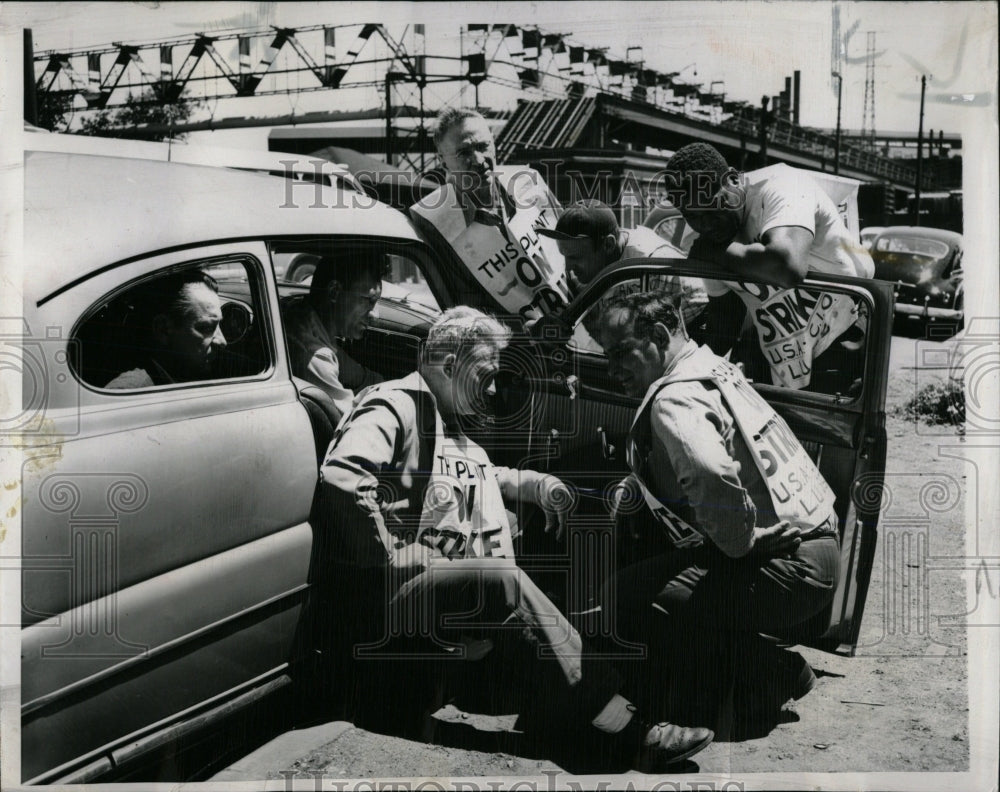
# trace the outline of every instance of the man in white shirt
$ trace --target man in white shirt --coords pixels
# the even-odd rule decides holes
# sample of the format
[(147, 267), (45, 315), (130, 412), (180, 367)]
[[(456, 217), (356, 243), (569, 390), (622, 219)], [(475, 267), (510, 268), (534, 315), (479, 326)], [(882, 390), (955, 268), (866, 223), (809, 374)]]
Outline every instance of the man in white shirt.
[[(759, 334), (762, 352), (769, 357), (772, 381), (798, 389), (809, 385), (812, 362), (859, 319), (850, 298), (818, 301), (806, 290), (793, 289), (811, 272), (871, 278), (875, 269), (869, 253), (849, 231), (832, 199), (809, 173), (781, 165), (743, 174), (728, 166), (721, 154), (707, 143), (694, 143), (679, 149), (667, 164), (673, 202), (698, 236), (688, 256), (715, 263), (733, 272), (733, 281), (705, 280), (709, 299), (735, 292), (746, 306)], [(774, 317), (808, 317), (807, 321), (774, 322)], [(774, 354), (783, 348), (795, 350), (793, 359)], [(764, 283), (743, 282), (750, 277), (761, 279)], [(816, 327), (825, 328), (822, 334), (809, 331)]]

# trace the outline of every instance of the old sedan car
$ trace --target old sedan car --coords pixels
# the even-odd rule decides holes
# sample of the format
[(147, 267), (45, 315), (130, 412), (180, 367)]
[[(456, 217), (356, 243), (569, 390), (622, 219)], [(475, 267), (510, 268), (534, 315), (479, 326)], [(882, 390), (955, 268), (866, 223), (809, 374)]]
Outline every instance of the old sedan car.
[[(290, 729), (298, 715), (291, 703), (312, 697), (314, 589), (324, 570), (310, 520), (319, 464), (337, 418), (325, 399), (291, 373), (281, 306), (306, 286), (279, 282), (274, 268), (296, 256), (381, 255), (389, 272), (377, 318), (351, 350), (356, 359), (392, 378), (414, 370), (421, 339), (439, 308), (466, 303), (500, 311), (459, 260), (427, 246), (403, 214), (342, 187), (295, 184), (268, 176), (169, 163), (29, 152), (25, 160), (23, 435), (32, 439), (22, 470), (20, 739), (21, 775), (25, 783), (201, 779), (261, 730)], [(502, 361), (494, 413), (474, 428), (497, 462), (549, 470), (577, 488), (579, 521), (605, 537), (612, 529), (606, 496), (624, 473), (624, 440), (638, 401), (620, 394), (609, 379), (602, 351), (575, 347), (572, 333), (610, 290), (646, 288), (668, 274), (719, 276), (723, 273), (675, 258), (625, 261), (600, 274), (566, 310), (567, 335), (516, 334)], [(884, 411), (891, 303), (887, 285), (830, 276), (806, 281), (803, 290), (848, 298), (867, 319), (861, 386), (850, 393), (757, 386), (804, 442), (837, 495), (845, 572), (831, 607), (798, 639), (850, 653), (857, 641), (874, 556), (885, 449)], [(109, 389), (110, 382), (136, 365), (136, 335), (143, 319), (139, 291), (164, 276), (194, 270), (213, 277), (221, 293), (225, 345), (203, 379)], [(570, 606), (584, 604), (614, 562), (587, 543), (523, 557), (528, 570), (556, 576)]]
[(880, 230), (871, 245), (871, 253), (875, 266), (875, 277), (894, 284), (895, 313), (901, 320), (923, 325), (938, 324), (957, 330), (964, 322), (963, 253), (964, 248), (962, 235), (956, 232), (926, 227), (892, 226)]

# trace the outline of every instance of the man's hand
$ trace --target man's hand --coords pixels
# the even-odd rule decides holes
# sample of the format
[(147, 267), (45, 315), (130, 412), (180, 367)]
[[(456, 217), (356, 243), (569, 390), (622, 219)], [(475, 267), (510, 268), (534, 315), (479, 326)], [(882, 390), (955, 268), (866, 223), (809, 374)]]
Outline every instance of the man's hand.
[(754, 528), (754, 543), (751, 552), (769, 557), (773, 557), (793, 552), (797, 549), (801, 542), (801, 529), (791, 526), (789, 522), (784, 520), (767, 528)]
[(393, 553), (389, 564), (393, 570), (417, 573), (424, 571), (428, 568), (431, 558), (435, 555), (431, 549), (424, 545), (414, 543), (401, 548)]
[(555, 528), (555, 538), (561, 541), (568, 523), (569, 515), (575, 501), (574, 495), (568, 486), (555, 476), (546, 476), (537, 482), (536, 504), (543, 509), (546, 519), (545, 532), (549, 533)]

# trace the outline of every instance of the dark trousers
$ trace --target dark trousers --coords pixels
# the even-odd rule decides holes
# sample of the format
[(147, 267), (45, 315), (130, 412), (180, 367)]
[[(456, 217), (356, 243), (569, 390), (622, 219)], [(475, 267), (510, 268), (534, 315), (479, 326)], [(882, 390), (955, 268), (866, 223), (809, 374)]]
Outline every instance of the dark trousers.
[[(830, 602), (837, 583), (840, 553), (837, 540), (829, 535), (806, 539), (790, 557), (762, 558), (754, 555), (732, 560), (709, 543), (696, 548), (676, 550), (632, 564), (615, 575), (601, 593), (602, 606), (611, 610), (618, 633), (625, 639), (648, 644), (648, 661), (623, 668), (631, 692), (643, 706), (666, 712), (675, 721), (717, 726), (735, 675), (767, 675), (758, 658), (770, 656), (761, 645), (759, 634), (782, 636), (823, 609)], [(659, 698), (659, 704), (642, 700), (642, 694)]]
[[(586, 723), (593, 719), (620, 688), (620, 679), (612, 667), (588, 654), (578, 632), (526, 573), (506, 559), (463, 559), (439, 562), (409, 580), (394, 579), (382, 570), (341, 569), (341, 597), (347, 577), (352, 580), (349, 600), (335, 603), (336, 610), (352, 625), (350, 643), (354, 666), (368, 682), (366, 691), (375, 686), (400, 692), (399, 700), (426, 692), (436, 683), (431, 677), (461, 663), (464, 677), (480, 669), (491, 676), (481, 683), (511, 689), (511, 700), (530, 704), (544, 718)], [(465, 646), (469, 640), (491, 640), (504, 663), (488, 663), (464, 658)]]

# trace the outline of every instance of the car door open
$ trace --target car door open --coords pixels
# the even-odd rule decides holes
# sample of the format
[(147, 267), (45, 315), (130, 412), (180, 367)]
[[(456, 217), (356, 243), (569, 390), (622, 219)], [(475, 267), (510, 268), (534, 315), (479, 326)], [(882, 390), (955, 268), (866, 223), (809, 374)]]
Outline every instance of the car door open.
[[(757, 309), (772, 311), (755, 327), (747, 320), (749, 331), (734, 343), (729, 359), (741, 365), (757, 390), (783, 417), (808, 452), (835, 493), (842, 549), (842, 576), (831, 606), (808, 624), (802, 635), (786, 636), (830, 649), (852, 652), (856, 645), (873, 563), (886, 450), (884, 416), (892, 311), (891, 290), (883, 283), (833, 276), (810, 278), (777, 301), (782, 306)], [(513, 443), (506, 462), (544, 469), (576, 485), (579, 514), (594, 518), (603, 513), (609, 526), (608, 503), (618, 481), (627, 473), (623, 448), (640, 400), (625, 395), (608, 374), (604, 352), (582, 332), (604, 298), (627, 291), (643, 291), (672, 275), (721, 274), (700, 263), (661, 259), (623, 261), (605, 271), (569, 306), (564, 318), (573, 338), (532, 340), (539, 353), (534, 371), (523, 371), (506, 381), (503, 399), (508, 409), (529, 410), (522, 422), (522, 460), (513, 459)], [(847, 330), (815, 346), (815, 356), (790, 358), (800, 367), (815, 363), (810, 372), (789, 384), (782, 379), (780, 351), (803, 335), (823, 336), (823, 326), (809, 321), (820, 307), (836, 303), (852, 313)], [(766, 319), (775, 323), (784, 340), (768, 337)]]

